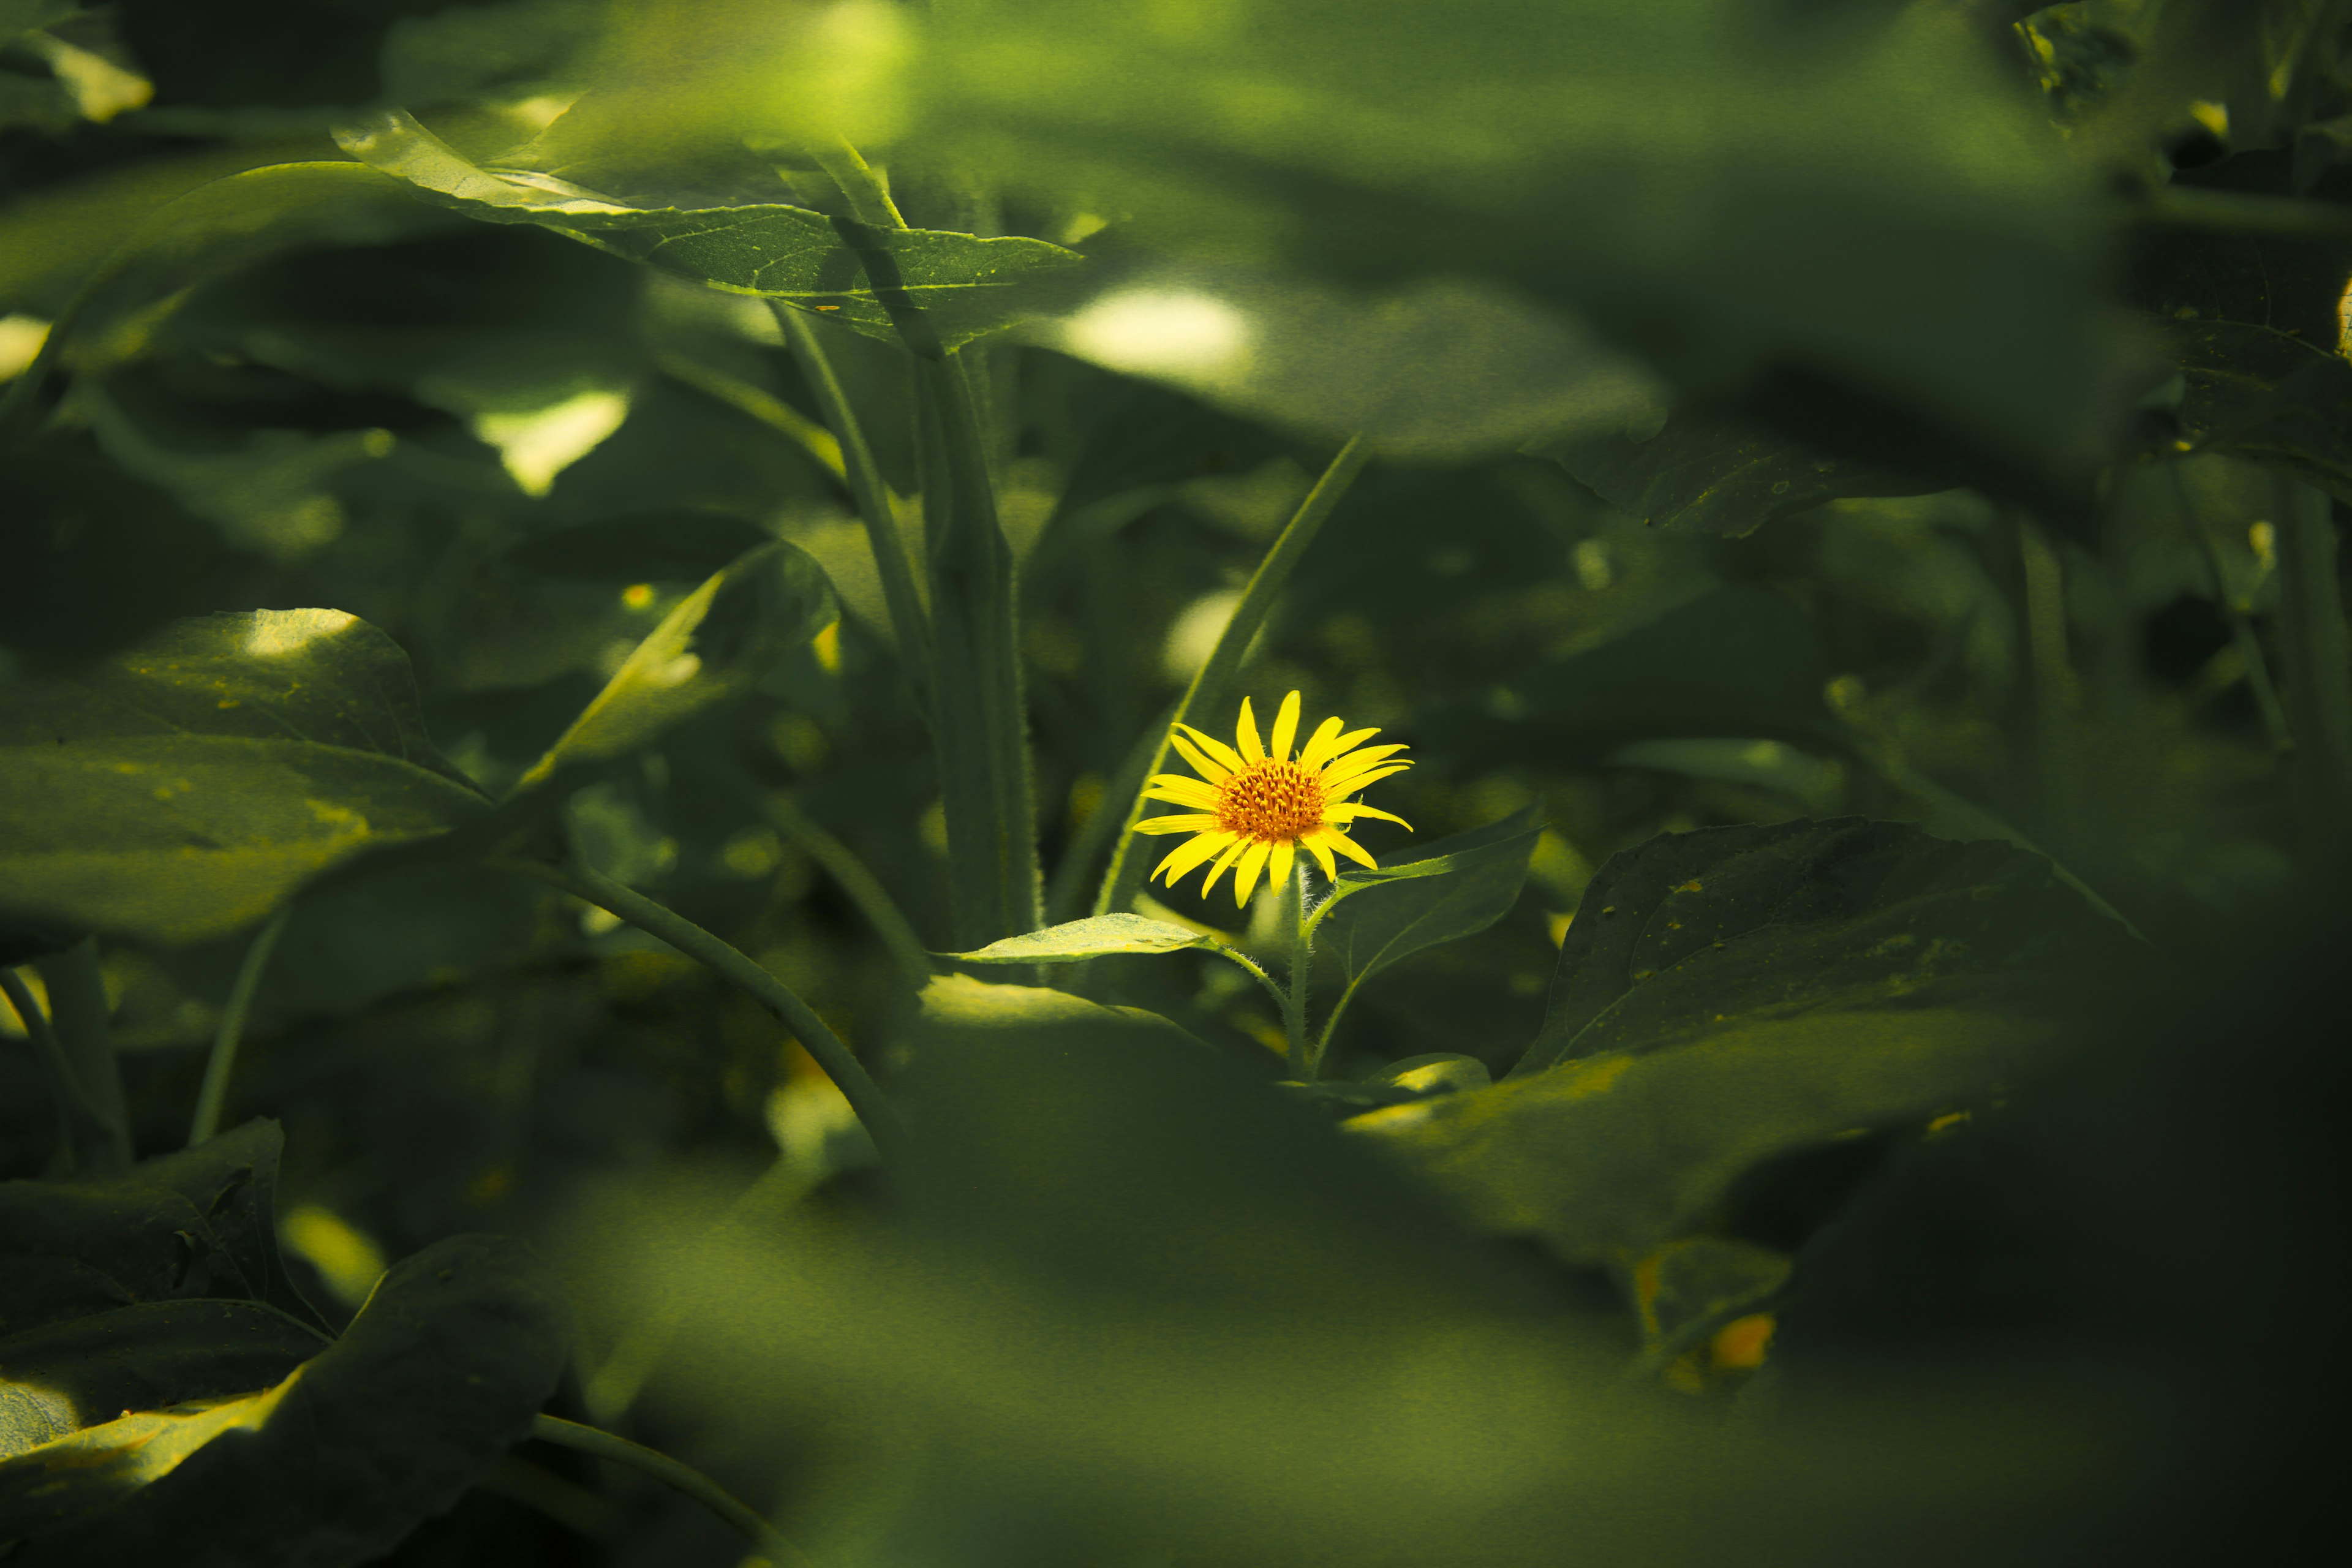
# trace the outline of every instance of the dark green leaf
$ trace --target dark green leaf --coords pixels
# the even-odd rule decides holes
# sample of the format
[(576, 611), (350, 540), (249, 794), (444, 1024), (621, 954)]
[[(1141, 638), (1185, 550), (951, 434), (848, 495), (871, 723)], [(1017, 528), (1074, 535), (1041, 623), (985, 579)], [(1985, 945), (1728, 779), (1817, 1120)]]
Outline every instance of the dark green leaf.
[(1902, 824), (1844, 819), (1717, 828), (1663, 836), (1611, 858), (1588, 884), (1561, 949), (1543, 1028), (1514, 1073), (1533, 1072), (1573, 1058), (1615, 1051), (1646, 1052), (1699, 1036), (1723, 1018), (1819, 1009), (1980, 1005), (2003, 1010), (2061, 1008), (2089, 986), (2143, 963), (2145, 949), (2061, 881), (2048, 860), (1998, 841), (1951, 843)]
[(77, 1319), (0, 1341), (0, 1461), (125, 1412), (149, 1410), (242, 1394), (277, 1383), (330, 1342), (324, 1334), (261, 1302), (197, 1300), (143, 1303)]
[(1689, 411), (1675, 412), (1656, 433), (1642, 438), (1622, 434), (1552, 439), (1527, 448), (1535, 455), (1550, 458), (1612, 505), (1651, 525), (1730, 537), (1745, 535), (1768, 521), (1840, 498), (1918, 495), (1952, 488), (1958, 476), (1916, 475), (1869, 458), (1840, 457), (1805, 445), (1741, 416)]
[(1128, 913), (1112, 913), (1060, 924), (1032, 933), (1003, 939), (978, 951), (943, 955), (966, 963), (986, 964), (1066, 963), (1117, 953), (1160, 953), (1221, 945), (1212, 938), (1177, 925)]
[(698, 211), (635, 209), (545, 175), (477, 168), (401, 110), (337, 132), (341, 146), (367, 163), (397, 176), (431, 199), (483, 221), (537, 224), (592, 246), (729, 290), (779, 300), (896, 343), (909, 319), (919, 319), (942, 349), (952, 349), (1037, 310), (1024, 285), (1079, 263), (1076, 254), (1029, 237), (990, 238), (933, 230), (876, 230), (791, 205), (749, 205)]
[(1539, 1234), (1566, 1258), (1633, 1260), (1705, 1224), (1738, 1179), (1761, 1163), (1863, 1129), (1905, 1125), (1990, 1095), (2011, 1077), (2047, 1064), (2096, 1007), (2149, 968), (2147, 950), (2061, 882), (2047, 861), (2000, 843), (1951, 844), (1901, 825), (1848, 819), (1670, 834), (1612, 859), (1589, 885), (1565, 943), (1544, 1028), (1520, 1068), (1503, 1084), (1360, 1117), (1351, 1127), (1387, 1139), (1490, 1226)]
[(2177, 412), (2184, 449), (2214, 452), (2252, 459), (2286, 471), (2352, 504), (2352, 364), (2299, 338), (2261, 324), (2222, 321), (2181, 324), (2174, 333), (2185, 390)]
[(195, 1542), (224, 1562), (337, 1568), (373, 1560), (421, 1521), (447, 1509), (529, 1426), (562, 1371), (568, 1350), (569, 1313), (539, 1264), (520, 1244), (489, 1237), (457, 1237), (436, 1244), (389, 1270), (343, 1337), (270, 1389), (227, 1401), (137, 1413), (69, 1434), (0, 1463), (0, 1542), (16, 1542), (12, 1563), (28, 1568), (102, 1562), (166, 1562)]
[(636, 749), (694, 713), (748, 692), (788, 650), (805, 643), (838, 618), (837, 605), (823, 569), (803, 550), (778, 540), (749, 552), (724, 568), (677, 605), (636, 647), (595, 698), (517, 785), (519, 791), (541, 785), (560, 768), (610, 760)]
[(320, 871), (364, 851), (433, 837), (482, 815), (488, 804), (426, 737), (406, 656), (378, 629), (338, 610), (311, 609), (226, 614), (179, 621), (145, 644), (68, 677), (32, 679), (0, 689), (0, 910), (172, 943), (232, 931), (263, 916)]
[(1340, 877), (1313, 920), (1318, 950), (1338, 960), (1350, 994), (1372, 974), (1423, 949), (1476, 932), (1501, 918), (1517, 900), (1541, 827), (1531, 806), (1497, 823), (1426, 846), (1416, 857), (1374, 870), (1351, 871)]

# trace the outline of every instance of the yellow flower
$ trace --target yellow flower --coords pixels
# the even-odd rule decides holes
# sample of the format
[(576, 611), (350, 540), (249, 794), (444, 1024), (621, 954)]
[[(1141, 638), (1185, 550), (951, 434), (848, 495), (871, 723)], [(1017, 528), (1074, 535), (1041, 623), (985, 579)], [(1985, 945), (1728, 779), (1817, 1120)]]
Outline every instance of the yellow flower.
[(1210, 892), (1228, 868), (1234, 869), (1235, 905), (1244, 906), (1262, 871), (1270, 871), (1270, 885), (1279, 887), (1292, 872), (1295, 854), (1302, 847), (1314, 856), (1327, 877), (1336, 875), (1335, 850), (1369, 868), (1376, 860), (1346, 833), (1346, 824), (1369, 816), (1411, 826), (1391, 814), (1349, 801), (1350, 795), (1412, 765), (1394, 759), (1403, 745), (1361, 748), (1377, 729), (1344, 732), (1340, 719), (1327, 719), (1293, 759), (1289, 752), (1299, 721), (1300, 692), (1292, 691), (1280, 706), (1268, 743), (1262, 745), (1248, 699), (1242, 700), (1234, 747), (1181, 724), (1170, 739), (1202, 778), (1154, 774), (1145, 796), (1193, 809), (1139, 821), (1139, 833), (1194, 835), (1162, 861), (1153, 873), (1173, 885), (1201, 863), (1213, 859), (1202, 892)]

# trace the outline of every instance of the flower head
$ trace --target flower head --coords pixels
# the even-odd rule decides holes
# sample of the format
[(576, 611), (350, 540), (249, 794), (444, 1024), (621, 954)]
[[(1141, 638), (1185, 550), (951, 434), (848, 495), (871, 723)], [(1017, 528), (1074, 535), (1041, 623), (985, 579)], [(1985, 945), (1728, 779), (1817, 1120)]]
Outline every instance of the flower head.
[(1245, 904), (1262, 872), (1270, 872), (1270, 885), (1279, 886), (1291, 873), (1297, 850), (1304, 847), (1328, 877), (1336, 874), (1335, 851), (1370, 868), (1376, 860), (1347, 834), (1346, 826), (1360, 816), (1379, 817), (1408, 826), (1400, 816), (1349, 800), (1370, 784), (1403, 771), (1411, 763), (1394, 760), (1403, 745), (1362, 746), (1378, 730), (1345, 731), (1339, 718), (1326, 720), (1294, 757), (1290, 753), (1300, 719), (1300, 692), (1293, 691), (1282, 702), (1268, 740), (1262, 744), (1248, 699), (1243, 699), (1234, 746), (1184, 725), (1178, 725), (1171, 742), (1202, 778), (1160, 773), (1152, 778), (1145, 796), (1192, 809), (1139, 821), (1138, 832), (1193, 835), (1155, 868), (1172, 885), (1205, 861), (1211, 863), (1204, 895), (1232, 868), (1237, 908)]

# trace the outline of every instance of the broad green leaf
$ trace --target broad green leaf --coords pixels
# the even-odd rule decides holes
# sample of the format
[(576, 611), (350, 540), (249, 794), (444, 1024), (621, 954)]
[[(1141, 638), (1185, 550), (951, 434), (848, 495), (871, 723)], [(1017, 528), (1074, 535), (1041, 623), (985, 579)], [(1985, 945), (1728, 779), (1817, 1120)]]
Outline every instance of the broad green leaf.
[(277, 1123), (257, 1119), (194, 1148), (145, 1161), (107, 1183), (0, 1183), (0, 1336), (18, 1335), (134, 1304), (205, 1300), (261, 1302), (310, 1327), (323, 1327), (289, 1281), (278, 1251), (272, 1198), (282, 1140)]
[(2116, 411), (2105, 381), (2112, 341), (2098, 307), (2103, 242), (2093, 173), (2073, 162), (1955, 6), (1915, 6), (1833, 39), (1776, 37), (1741, 0), (1571, 1), (1537, 7), (1505, 0), (1433, 6), (1418, 0), (1243, 0), (1177, 27), (1118, 0), (992, 0), (939, 10), (904, 82), (923, 130), (1023, 190), (1048, 199), (1118, 204), (1128, 245), (1191, 256), (1273, 258), (1323, 275), (1385, 284), (1433, 274), (1478, 275), (1571, 311), (1688, 394), (1750, 394), (1769, 406), (1774, 380), (1826, 384), (2023, 471), (2080, 473)]
[(431, 746), (405, 655), (380, 630), (339, 610), (308, 609), (225, 614), (174, 622), (144, 644), (70, 675), (28, 679), (0, 689), (0, 911), (173, 944), (226, 933), (261, 918), (320, 871), (366, 851), (429, 839), (483, 816), (489, 803)]
[(2097, 1009), (2148, 973), (2147, 950), (2060, 881), (2048, 861), (1994, 841), (1954, 845), (1904, 825), (1848, 819), (1666, 834), (1610, 860), (1590, 883), (1563, 946), (1546, 1022), (1520, 1068), (1496, 1086), (1374, 1112), (1348, 1125), (1387, 1140), (1488, 1226), (1538, 1235), (1571, 1261), (1629, 1263), (1706, 1224), (1738, 1179), (1762, 1163), (1862, 1130), (1906, 1125), (1990, 1096), (2019, 1074), (2047, 1065)]
[(1999, 841), (1948, 842), (1906, 825), (1850, 817), (1665, 834), (1611, 858), (1587, 886), (1561, 948), (1544, 1024), (1514, 1075), (1537, 1071), (1571, 1058), (1616, 1051), (1648, 1052), (1704, 1033), (1716, 1023), (1765, 1013), (1979, 1003), (2006, 1011), (2062, 1012), (2088, 988), (2144, 963), (2146, 949), (2063, 884), (2048, 860)]
[(1058, 1041), (1126, 1039), (1150, 1046), (1175, 1044), (1205, 1050), (1201, 1041), (1160, 1015), (1138, 1008), (1106, 1005), (1051, 988), (985, 983), (965, 975), (944, 975), (931, 981), (922, 991), (916, 1027), (917, 1045), (950, 1053), (1007, 1048), (1052, 1050)]
[(929, 229), (878, 230), (790, 205), (766, 205), (698, 210), (634, 208), (544, 174), (477, 168), (404, 111), (394, 110), (337, 132), (339, 144), (362, 162), (407, 182), (425, 197), (483, 221), (535, 224), (586, 244), (724, 289), (786, 303), (895, 343), (909, 331), (950, 351), (1039, 309), (1024, 286), (1079, 263), (1081, 257), (1055, 245), (1023, 237), (985, 238)]
[(1684, 410), (1668, 416), (1663, 427), (1643, 437), (1623, 433), (1555, 437), (1528, 447), (1530, 454), (1552, 458), (1611, 504), (1650, 525), (1731, 537), (1743, 536), (1767, 522), (1842, 497), (1908, 496), (1949, 489), (1958, 482), (1956, 476), (1914, 475), (1871, 458), (1836, 457), (1738, 416)]
[(1034, 932), (1000, 940), (978, 951), (942, 955), (966, 963), (986, 964), (1050, 964), (1074, 963), (1113, 954), (1159, 953), (1219, 946), (1215, 940), (1181, 926), (1129, 913), (1110, 913), (1056, 925)]
[(1774, 1016), (1762, 1010), (1708, 1024), (1643, 1055), (1618, 1049), (1477, 1089), (1370, 1112), (1342, 1125), (1379, 1142), (1459, 1201), (1466, 1218), (1493, 1232), (1538, 1236), (1559, 1257), (1576, 1264), (1624, 1265), (1706, 1226), (1739, 1179), (1770, 1159), (1817, 1146), (1854, 1130), (1909, 1125), (1988, 1098), (1999, 1085), (2057, 1058), (2070, 1031), (2063, 1021), (2031, 1012), (1984, 1007), (1895, 1005)]
[(682, 600), (636, 647), (595, 698), (516, 785), (517, 793), (541, 785), (562, 767), (604, 762), (637, 749), (694, 713), (741, 695), (767, 675), (783, 655), (835, 622), (839, 613), (824, 571), (804, 551), (777, 540), (740, 556)]
[(2230, 321), (2183, 323), (2174, 333), (2185, 391), (2176, 413), (2182, 432), (2179, 449), (2223, 454), (2257, 461), (2288, 472), (2350, 504), (2352, 501), (2352, 363), (2265, 324)]
[(277, 1383), (331, 1342), (325, 1334), (262, 1302), (206, 1300), (147, 1302), (0, 1339), (0, 1461), (127, 1411), (151, 1410), (245, 1393)]
[(1507, 913), (1518, 896), (1540, 828), (1531, 806), (1496, 823), (1426, 847), (1416, 858), (1377, 869), (1343, 874), (1314, 917), (1313, 931), (1318, 952), (1335, 957), (1343, 971), (1349, 994), (1372, 974), (1423, 949), (1479, 931)]
[(539, 1264), (519, 1242), (463, 1235), (434, 1244), (388, 1271), (344, 1335), (273, 1386), (238, 1398), (128, 1414), (39, 1445), (0, 1463), (0, 1542), (14, 1542), (11, 1563), (31, 1568), (103, 1562), (166, 1562), (196, 1542), (218, 1559), (258, 1565), (352, 1565), (378, 1557), (422, 1521), (444, 1510), (521, 1436), (561, 1374), (568, 1351), (569, 1313)]

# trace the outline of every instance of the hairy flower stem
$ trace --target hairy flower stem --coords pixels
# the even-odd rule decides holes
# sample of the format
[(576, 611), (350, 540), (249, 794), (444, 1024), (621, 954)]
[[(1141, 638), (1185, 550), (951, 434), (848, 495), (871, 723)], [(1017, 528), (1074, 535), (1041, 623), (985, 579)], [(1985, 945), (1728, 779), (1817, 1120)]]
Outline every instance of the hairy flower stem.
[(1307, 857), (1301, 853), (1295, 861), (1293, 873), (1281, 899), (1291, 938), (1285, 1013), (1288, 1069), (1293, 1080), (1312, 1082), (1319, 1070), (1319, 1052), (1311, 1051), (1307, 1016), (1312, 963), (1312, 929), (1308, 917), (1309, 871)]

